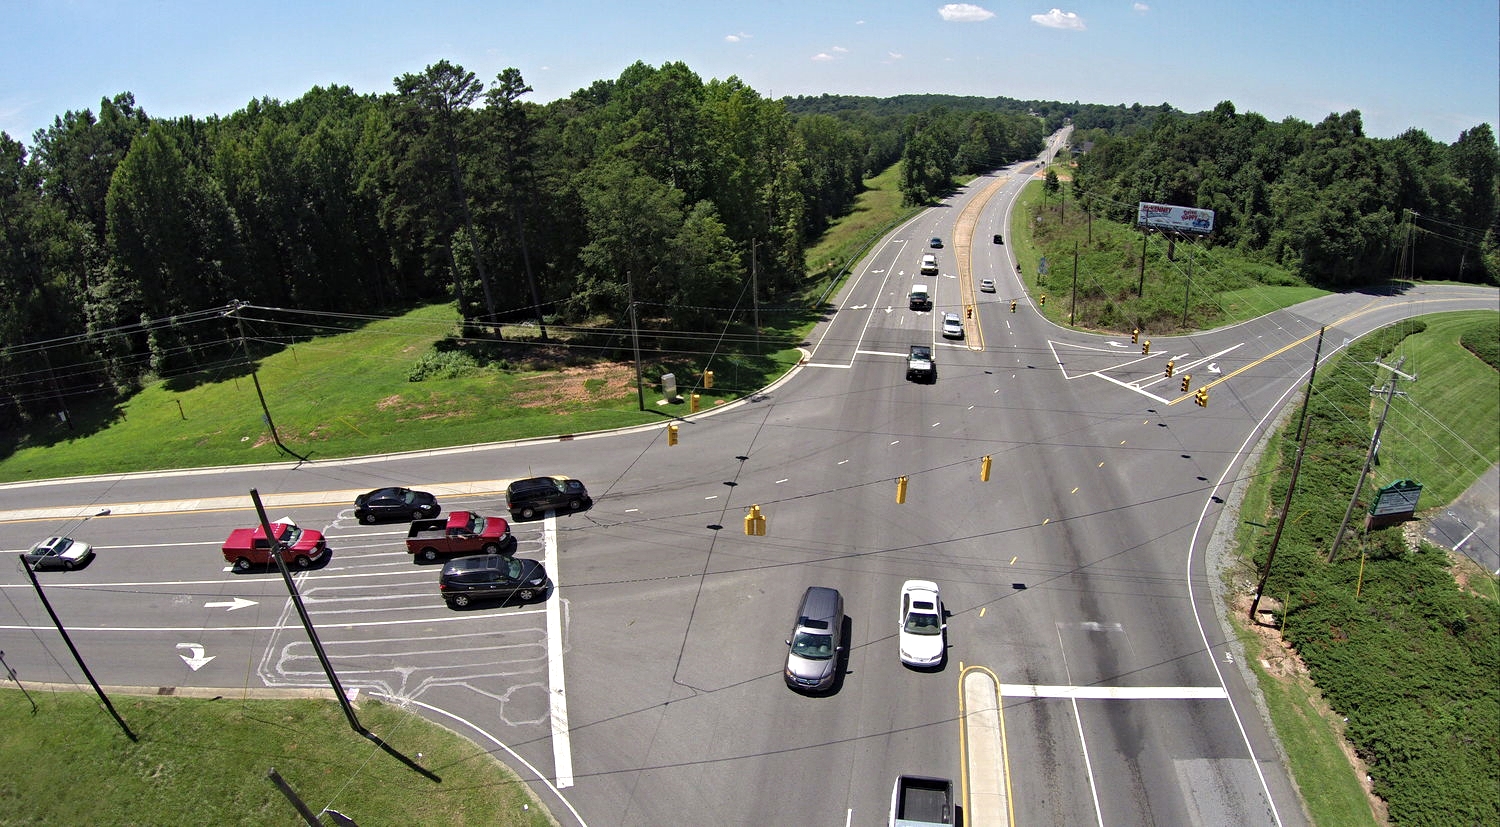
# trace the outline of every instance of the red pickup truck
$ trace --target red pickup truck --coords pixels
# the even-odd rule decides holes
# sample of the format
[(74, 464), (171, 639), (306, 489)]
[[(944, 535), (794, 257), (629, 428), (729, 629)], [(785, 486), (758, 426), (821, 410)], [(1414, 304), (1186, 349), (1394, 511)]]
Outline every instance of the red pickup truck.
[[(286, 563), (302, 568), (307, 568), (327, 554), (328, 548), (321, 532), (311, 529), (302, 529), (287, 518), (270, 524), (275, 542), (283, 545), (282, 558)], [(236, 571), (246, 571), (254, 565), (264, 566), (272, 564), (271, 547), (261, 526), (250, 528), (234, 529), (222, 547), (223, 558), (232, 563)]]
[(510, 533), (508, 522), (502, 517), (488, 517), (466, 511), (451, 512), (447, 518), (416, 520), (411, 523), (406, 541), (408, 552), (429, 561), (435, 560), (441, 555), (454, 555), (480, 553), (493, 554), (514, 552), (517, 541)]

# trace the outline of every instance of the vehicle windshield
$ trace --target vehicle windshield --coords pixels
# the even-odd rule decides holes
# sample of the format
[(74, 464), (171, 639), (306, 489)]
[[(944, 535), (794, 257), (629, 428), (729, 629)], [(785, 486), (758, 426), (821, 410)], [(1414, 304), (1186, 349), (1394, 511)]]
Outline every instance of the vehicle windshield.
[(61, 538), (55, 542), (49, 547), (41, 550), (46, 554), (61, 555), (67, 551), (74, 542), (68, 538)]
[(940, 622), (936, 615), (919, 613), (908, 613), (903, 629), (908, 633), (919, 635), (936, 635), (940, 633)]
[(832, 635), (803, 632), (797, 632), (792, 641), (791, 648), (792, 654), (811, 659), (827, 659), (832, 657), (834, 653)]

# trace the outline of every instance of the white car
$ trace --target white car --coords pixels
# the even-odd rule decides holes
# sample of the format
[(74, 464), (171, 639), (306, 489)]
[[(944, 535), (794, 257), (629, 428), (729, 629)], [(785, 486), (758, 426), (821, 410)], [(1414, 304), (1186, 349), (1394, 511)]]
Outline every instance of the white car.
[(907, 580), (902, 587), (900, 610), (899, 645), (900, 657), (903, 664), (914, 667), (933, 668), (942, 664), (946, 647), (945, 632), (946, 628), (945, 615), (937, 585), (931, 581)]
[(994, 279), (989, 278), (985, 278), (980, 280), (979, 288), (981, 292), (993, 293), (996, 292), (996, 285)]
[(33, 545), (22, 557), (35, 569), (52, 569), (71, 570), (88, 562), (94, 553), (90, 544), (65, 537), (50, 537)]
[(955, 313), (943, 313), (942, 324), (942, 335), (946, 338), (955, 338), (960, 339), (964, 338), (964, 331), (963, 324), (959, 316)]

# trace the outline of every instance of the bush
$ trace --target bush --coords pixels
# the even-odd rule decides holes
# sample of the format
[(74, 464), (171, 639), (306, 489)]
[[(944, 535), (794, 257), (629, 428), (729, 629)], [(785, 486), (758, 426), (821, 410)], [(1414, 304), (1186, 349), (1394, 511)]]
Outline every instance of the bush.
[(430, 378), (441, 379), (451, 379), (466, 375), (480, 369), (478, 365), (467, 352), (459, 350), (444, 350), (430, 349), (417, 360), (408, 374), (408, 382), (419, 382)]

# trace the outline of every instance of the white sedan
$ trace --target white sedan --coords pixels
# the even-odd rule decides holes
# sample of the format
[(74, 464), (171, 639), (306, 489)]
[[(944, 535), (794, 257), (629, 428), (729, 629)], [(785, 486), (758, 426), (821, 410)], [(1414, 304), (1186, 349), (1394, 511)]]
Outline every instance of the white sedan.
[(945, 614), (936, 584), (930, 581), (908, 580), (902, 586), (900, 611), (899, 646), (901, 662), (907, 666), (933, 668), (942, 664), (945, 654)]
[(51, 537), (34, 544), (22, 557), (35, 569), (54, 569), (71, 570), (86, 563), (94, 554), (92, 547), (88, 543), (65, 537)]

